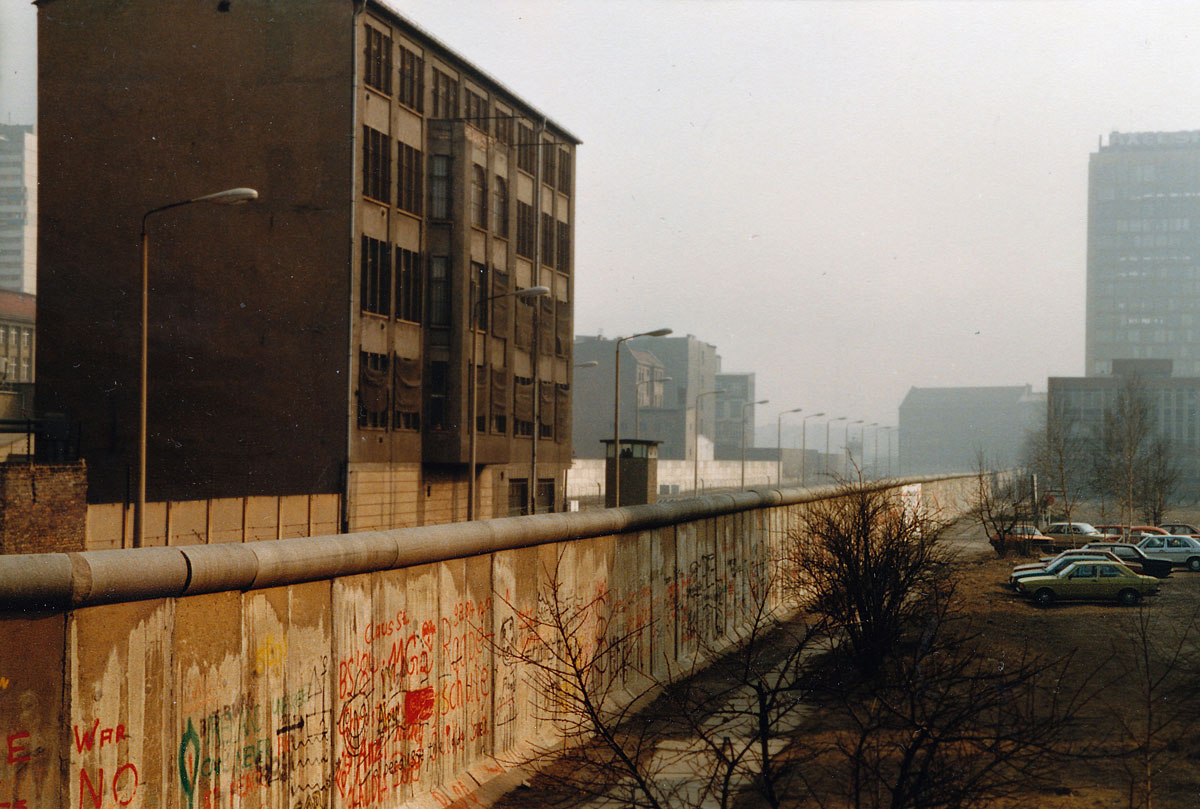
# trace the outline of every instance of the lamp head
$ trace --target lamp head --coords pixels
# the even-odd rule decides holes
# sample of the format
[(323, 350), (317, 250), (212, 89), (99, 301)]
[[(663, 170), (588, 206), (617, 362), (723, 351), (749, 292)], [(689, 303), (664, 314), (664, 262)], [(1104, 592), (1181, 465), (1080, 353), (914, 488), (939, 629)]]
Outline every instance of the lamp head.
[(519, 289), (512, 293), (513, 297), (522, 298), (542, 297), (550, 294), (549, 286), (541, 285)]
[(258, 199), (258, 192), (253, 188), (238, 187), (195, 198), (192, 202), (208, 202), (213, 204), (228, 205), (240, 204)]

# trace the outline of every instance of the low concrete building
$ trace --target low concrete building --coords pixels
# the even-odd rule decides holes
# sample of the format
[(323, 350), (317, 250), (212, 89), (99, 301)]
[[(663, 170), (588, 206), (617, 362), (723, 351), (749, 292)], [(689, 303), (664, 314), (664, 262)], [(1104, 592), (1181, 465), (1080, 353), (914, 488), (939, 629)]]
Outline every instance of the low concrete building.
[(1046, 394), (1033, 391), (1029, 384), (1024, 386), (911, 388), (899, 408), (899, 474), (931, 474), (972, 471), (977, 468), (980, 452), (992, 467), (1004, 468), (1020, 463), (1029, 431), (1043, 423), (1046, 406)]

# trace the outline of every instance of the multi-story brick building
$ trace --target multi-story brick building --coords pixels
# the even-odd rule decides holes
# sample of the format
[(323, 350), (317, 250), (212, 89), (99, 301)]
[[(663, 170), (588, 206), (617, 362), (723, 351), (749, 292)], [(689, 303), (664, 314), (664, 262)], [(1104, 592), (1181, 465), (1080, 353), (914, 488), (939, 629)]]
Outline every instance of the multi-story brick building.
[(36, 292), (36, 244), (37, 222), (37, 137), (31, 125), (0, 125), (0, 289), (32, 294)]
[[(579, 140), (507, 88), (380, 3), (357, 0), (242, 0), (181, 4), (128, 0), (119, 10), (77, 0), (39, 4), (39, 123), (41, 172), (39, 411), (65, 412), (77, 422), (92, 506), (111, 505), (94, 530), (125, 524), (137, 443), (140, 267), (139, 228), (145, 213), (159, 206), (232, 187), (257, 188), (259, 201), (233, 210), (195, 203), (148, 219), (150, 278), (148, 493), (147, 542), (212, 536), (213, 511), (277, 497), (277, 535), (447, 522), (467, 518), (472, 426), (477, 427), (479, 517), (525, 511), (532, 479), (543, 510), (555, 506), (570, 453), (575, 150)], [(537, 284), (552, 291), (529, 305), (510, 294)], [(475, 425), (471, 425), (471, 378), (478, 380)]]

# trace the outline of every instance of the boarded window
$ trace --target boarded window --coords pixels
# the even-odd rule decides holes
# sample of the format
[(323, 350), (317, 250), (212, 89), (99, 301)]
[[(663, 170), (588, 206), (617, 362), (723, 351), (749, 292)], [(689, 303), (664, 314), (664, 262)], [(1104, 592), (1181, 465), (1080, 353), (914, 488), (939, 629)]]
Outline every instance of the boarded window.
[(399, 430), (420, 430), (421, 378), (421, 366), (419, 360), (396, 356), (394, 360), (393, 393), (393, 428)]
[(365, 428), (386, 428), (388, 421), (389, 389), (388, 356), (383, 354), (360, 352), (357, 398), (358, 402), (358, 426)]

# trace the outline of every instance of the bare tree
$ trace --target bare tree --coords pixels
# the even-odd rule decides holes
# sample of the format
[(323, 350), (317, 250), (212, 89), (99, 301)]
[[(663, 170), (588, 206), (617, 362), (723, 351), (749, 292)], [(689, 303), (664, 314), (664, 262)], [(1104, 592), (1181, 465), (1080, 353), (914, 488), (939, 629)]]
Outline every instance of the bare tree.
[(603, 591), (586, 600), (573, 599), (556, 569), (545, 571), (536, 614), (517, 614), (521, 639), (496, 650), (532, 684), (540, 721), (553, 723), (563, 743), (537, 748), (532, 759), (509, 763), (539, 767), (542, 782), (570, 795), (632, 807), (731, 806), (741, 791), (754, 790), (767, 806), (778, 807), (796, 789), (807, 790), (797, 762), (809, 757), (803, 735), (793, 734), (805, 702), (804, 671), (815, 650), (827, 648), (829, 636), (822, 621), (783, 620), (774, 606), (772, 583), (763, 564), (758, 576), (751, 575), (744, 604), (732, 622), (738, 641), (731, 649), (715, 646), (707, 638), (697, 638), (697, 668), (658, 675), (637, 666), (636, 646), (652, 624), (635, 625), (611, 592)]
[(1015, 540), (1018, 526), (1029, 523), (1033, 519), (1034, 497), (1030, 479), (1022, 470), (999, 470), (992, 468), (984, 454), (980, 452), (977, 457), (975, 488), (965, 513), (979, 522), (998, 554), (1003, 555), (1012, 547), (1022, 552), (1029, 551), (1025, 543)]
[(930, 602), (945, 594), (948, 581), (943, 572), (950, 555), (939, 541), (947, 521), (905, 502), (896, 490), (871, 489), (843, 482), (837, 496), (811, 503), (791, 541), (793, 591), (807, 611), (824, 617), (846, 642), (859, 669), (868, 674), (875, 672), (892, 649), (905, 625), (928, 611)]
[(1152, 809), (1154, 796), (1162, 791), (1158, 777), (1163, 770), (1184, 757), (1188, 751), (1187, 743), (1194, 737), (1200, 711), (1196, 696), (1198, 683), (1196, 645), (1200, 613), (1194, 613), (1188, 621), (1169, 621), (1144, 606), (1128, 617), (1120, 639), (1113, 641), (1113, 659), (1116, 676), (1109, 688), (1112, 693), (1123, 695), (1114, 703), (1127, 705), (1128, 709), (1113, 712), (1122, 731), (1112, 758), (1126, 771), (1129, 781), (1128, 805), (1130, 809)]
[(1147, 466), (1147, 460), (1156, 430), (1156, 419), (1144, 387), (1136, 375), (1124, 378), (1111, 403), (1106, 406), (1101, 423), (1092, 438), (1090, 481), (1094, 492), (1104, 500), (1111, 499), (1120, 504), (1122, 521), (1132, 525), (1139, 480)]
[(1180, 471), (1171, 441), (1160, 433), (1151, 439), (1143, 460), (1135, 486), (1134, 495), (1137, 508), (1142, 520), (1152, 525), (1158, 525), (1164, 522), (1168, 510), (1175, 500), (1180, 480)]
[(1044, 488), (1055, 497), (1055, 505), (1062, 520), (1070, 522), (1077, 507), (1086, 490), (1086, 481), (1089, 457), (1089, 441), (1081, 429), (1075, 412), (1062, 407), (1061, 402), (1058, 407), (1048, 408), (1044, 425), (1030, 433), (1026, 446), (1026, 466), (1044, 482)]

